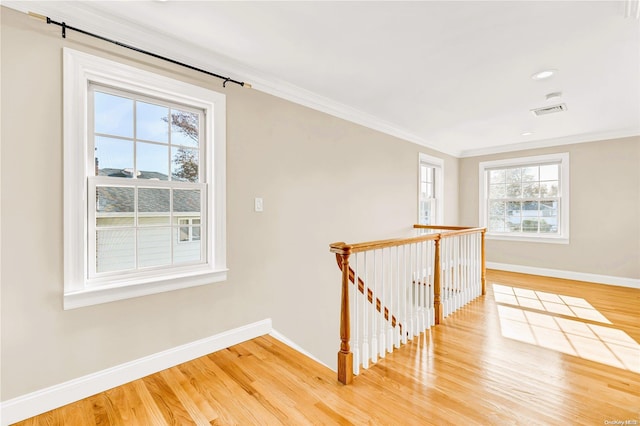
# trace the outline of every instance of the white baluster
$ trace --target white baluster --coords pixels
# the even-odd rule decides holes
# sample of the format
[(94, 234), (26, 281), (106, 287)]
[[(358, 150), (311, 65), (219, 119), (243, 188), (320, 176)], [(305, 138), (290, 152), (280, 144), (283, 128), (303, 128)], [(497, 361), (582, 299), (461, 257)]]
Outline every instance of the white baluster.
[(408, 247), (410, 252), (410, 246), (405, 244), (403, 247), (403, 267), (402, 290), (401, 292), (402, 296), (402, 334), (402, 343), (407, 345), (407, 307), (408, 301), (407, 286), (411, 284), (407, 281), (409, 280), (407, 268), (407, 262), (411, 260), (407, 256), (407, 249)]
[(416, 295), (415, 293), (417, 288), (418, 276), (416, 273), (417, 265), (417, 248), (416, 244), (411, 244), (409, 248), (410, 250), (410, 273), (412, 278), (408, 301), (408, 317), (406, 322), (407, 324), (408, 339), (412, 341), (415, 335), (414, 328), (414, 322), (416, 299)]
[(369, 366), (369, 344), (368, 340), (369, 330), (369, 319), (371, 310), (371, 306), (376, 304), (369, 303), (368, 299), (369, 283), (369, 276), (367, 266), (367, 256), (368, 252), (364, 252), (363, 255), (364, 281), (363, 292), (364, 309), (363, 307), (363, 330), (362, 353), (362, 367), (366, 370)]
[(377, 255), (377, 251), (375, 249), (373, 252), (373, 286), (372, 321), (371, 357), (371, 361), (374, 363), (377, 362), (379, 346), (378, 347), (377, 329), (378, 319), (378, 315), (376, 307), (376, 299), (378, 296), (378, 289), (377, 284), (378, 280), (377, 265), (376, 259)]
[(353, 361), (354, 365), (353, 372), (355, 375), (359, 374), (360, 360), (360, 349), (359, 351), (360, 343), (359, 335), (360, 321), (360, 317), (358, 308), (360, 299), (360, 295), (358, 289), (358, 253), (356, 253), (354, 260), (354, 290), (355, 297), (353, 297), (354, 301), (354, 305), (353, 316), (355, 319), (353, 326), (354, 333), (352, 333), (353, 338), (352, 339)]
[(379, 354), (380, 358), (384, 358), (386, 354), (386, 340), (385, 325), (384, 310), (386, 298), (385, 267), (385, 250), (384, 247), (381, 251), (381, 310), (380, 314), (381, 320), (381, 325), (379, 331), (380, 332), (379, 339), (379, 346), (380, 344)]

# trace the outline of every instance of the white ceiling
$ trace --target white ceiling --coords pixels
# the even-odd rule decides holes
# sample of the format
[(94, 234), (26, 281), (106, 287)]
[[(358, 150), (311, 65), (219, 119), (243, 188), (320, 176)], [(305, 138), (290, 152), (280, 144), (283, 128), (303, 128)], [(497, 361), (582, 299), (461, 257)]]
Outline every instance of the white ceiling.
[[(222, 74), (251, 83), (253, 87), (456, 156), (465, 156), (524, 148), (587, 141), (640, 134), (640, 20), (635, 18), (638, 1), (464, 1), (256, 2), (233, 1), (229, 2), (171, 0), (167, 1), (105, 2), (2, 1), (5, 6), (46, 15), (50, 18)], [(568, 111), (540, 117), (533, 116), (531, 109), (565, 102)], [(529, 76), (548, 67), (559, 71), (548, 80), (534, 81)], [(559, 101), (546, 101), (545, 94), (559, 90), (563, 95)], [(84, 36), (69, 31), (69, 38), (77, 39)], [(521, 136), (526, 130), (534, 134)], [(221, 87), (220, 80), (211, 84)]]

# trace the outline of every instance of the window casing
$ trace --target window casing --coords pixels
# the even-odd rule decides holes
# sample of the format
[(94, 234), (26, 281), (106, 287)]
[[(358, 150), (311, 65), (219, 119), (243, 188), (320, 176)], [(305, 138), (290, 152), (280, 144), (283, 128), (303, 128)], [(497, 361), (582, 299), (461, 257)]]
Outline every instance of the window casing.
[(479, 164), (480, 176), (480, 226), (487, 227), (487, 238), (498, 239), (561, 243), (569, 243), (569, 153), (555, 154), (484, 162)]
[[(226, 280), (225, 201), (225, 98), (222, 94), (125, 65), (64, 48), (64, 79), (65, 283), (64, 304), (67, 309)], [(182, 242), (184, 230), (187, 236)]]
[(443, 188), (444, 164), (444, 160), (421, 153), (419, 154), (418, 209), (418, 223), (424, 225), (442, 225), (443, 217), (443, 200), (444, 192)]

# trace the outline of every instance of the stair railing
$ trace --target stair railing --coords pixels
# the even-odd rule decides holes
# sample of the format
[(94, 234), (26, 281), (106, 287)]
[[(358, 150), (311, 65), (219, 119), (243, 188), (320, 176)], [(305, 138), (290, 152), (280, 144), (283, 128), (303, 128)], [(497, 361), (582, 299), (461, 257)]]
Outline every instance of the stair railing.
[(342, 276), (341, 284), (340, 349), (338, 353), (338, 380), (344, 384), (349, 384), (362, 368), (366, 369), (370, 365), (434, 325), (442, 323), (445, 318), (481, 294), (485, 295), (485, 228), (413, 225), (421, 235), (414, 237), (374, 241), (354, 244), (336, 243), (330, 245), (331, 252), (335, 253)]

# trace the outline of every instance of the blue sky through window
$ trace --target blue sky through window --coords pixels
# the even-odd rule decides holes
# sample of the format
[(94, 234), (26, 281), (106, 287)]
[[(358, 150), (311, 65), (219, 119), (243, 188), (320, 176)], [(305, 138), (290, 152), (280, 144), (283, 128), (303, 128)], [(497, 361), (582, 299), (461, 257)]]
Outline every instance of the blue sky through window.
[[(99, 91), (94, 91), (94, 107), (95, 159), (100, 175), (124, 177), (132, 177), (135, 169), (137, 178), (146, 178), (166, 180), (185, 166), (185, 162), (189, 161), (195, 165), (196, 175), (199, 162), (198, 136), (199, 118), (197, 113), (173, 109), (169, 107), (141, 101), (136, 101), (129, 98)], [(182, 149), (187, 155), (177, 156)], [(197, 177), (188, 180), (197, 181)]]

